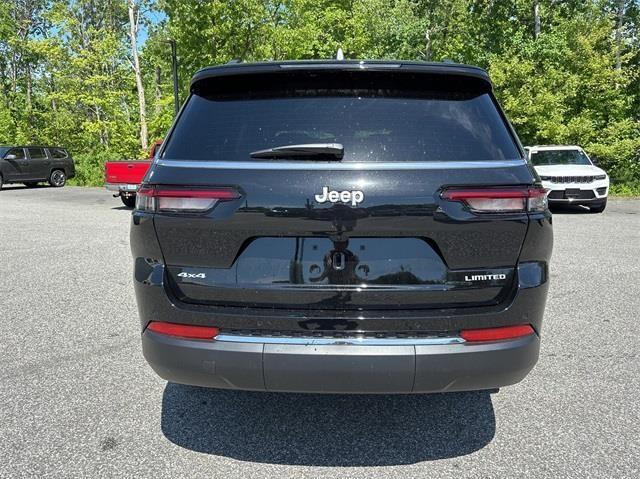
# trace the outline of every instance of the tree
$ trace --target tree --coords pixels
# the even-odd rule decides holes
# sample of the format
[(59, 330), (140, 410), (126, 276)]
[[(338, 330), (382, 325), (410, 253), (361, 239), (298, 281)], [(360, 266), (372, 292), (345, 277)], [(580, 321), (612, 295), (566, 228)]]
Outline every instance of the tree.
[(132, 61), (132, 66), (135, 76), (138, 100), (139, 108), (140, 136), (140, 142), (142, 150), (148, 150), (148, 138), (146, 114), (146, 107), (145, 92), (143, 84), (138, 52), (138, 36), (139, 12), (135, 0), (128, 0), (128, 11), (130, 31), (130, 37)]

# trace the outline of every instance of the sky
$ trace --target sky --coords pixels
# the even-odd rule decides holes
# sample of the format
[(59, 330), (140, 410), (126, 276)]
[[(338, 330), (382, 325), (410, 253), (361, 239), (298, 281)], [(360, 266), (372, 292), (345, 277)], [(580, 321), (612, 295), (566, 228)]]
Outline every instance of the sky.
[[(157, 10), (151, 10), (144, 13), (145, 19), (153, 25), (156, 25), (167, 19), (165, 12)], [(138, 37), (138, 47), (141, 48), (147, 40), (148, 36), (148, 29), (146, 24), (142, 23), (139, 28)]]

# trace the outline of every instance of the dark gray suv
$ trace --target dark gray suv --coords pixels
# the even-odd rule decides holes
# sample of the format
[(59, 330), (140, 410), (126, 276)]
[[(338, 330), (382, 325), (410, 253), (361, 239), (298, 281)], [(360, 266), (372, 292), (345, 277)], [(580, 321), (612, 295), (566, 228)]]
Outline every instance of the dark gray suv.
[(72, 157), (65, 148), (46, 146), (0, 146), (0, 190), (4, 184), (13, 183), (22, 183), (29, 187), (34, 186), (40, 182), (48, 182), (52, 187), (63, 187), (68, 179), (75, 176), (75, 167)]
[(309, 61), (232, 65), (202, 69), (193, 77), (188, 99), (138, 191), (131, 229), (131, 245), (135, 266), (134, 281), (141, 323), (143, 353), (154, 370), (168, 381), (219, 388), (330, 393), (419, 393), (499, 388), (522, 380), (537, 362), (548, 284), (548, 265), (552, 248), (552, 229), (545, 191), (495, 98), (487, 72), (471, 66), (406, 62)]

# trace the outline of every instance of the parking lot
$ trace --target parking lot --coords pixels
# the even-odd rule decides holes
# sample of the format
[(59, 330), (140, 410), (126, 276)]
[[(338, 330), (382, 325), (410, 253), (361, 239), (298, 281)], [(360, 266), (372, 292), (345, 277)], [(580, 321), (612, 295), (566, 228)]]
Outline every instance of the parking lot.
[(640, 352), (640, 200), (611, 200), (605, 214), (588, 214), (577, 208), (554, 213), (555, 243), (540, 362), (524, 382), (492, 394), (484, 392), (417, 396), (335, 396), (276, 394), (208, 390), (165, 383), (146, 365), (141, 352), (128, 242), (130, 212), (101, 188), (26, 188), (15, 186), (0, 191), (0, 378), (0, 477), (27, 476), (76, 477), (400, 477), (637, 477), (640, 473)]

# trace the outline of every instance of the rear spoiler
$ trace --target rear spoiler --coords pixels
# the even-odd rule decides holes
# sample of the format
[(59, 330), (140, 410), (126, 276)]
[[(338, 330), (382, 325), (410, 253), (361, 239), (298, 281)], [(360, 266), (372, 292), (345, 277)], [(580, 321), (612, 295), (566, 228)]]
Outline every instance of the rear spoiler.
[(233, 63), (201, 69), (192, 78), (190, 86), (191, 93), (197, 93), (207, 85), (227, 83), (225, 80), (233, 78), (239, 80), (257, 76), (290, 78), (294, 76), (321, 75), (337, 75), (360, 72), (369, 72), (388, 73), (394, 75), (429, 75), (436, 77), (451, 79), (466, 79), (468, 83), (473, 83), (485, 90), (492, 90), (492, 85), (488, 73), (479, 67), (453, 63), (436, 63), (401, 61), (364, 61), (349, 60), (345, 61), (333, 60), (305, 60), (303, 61), (273, 62), (251, 63)]

